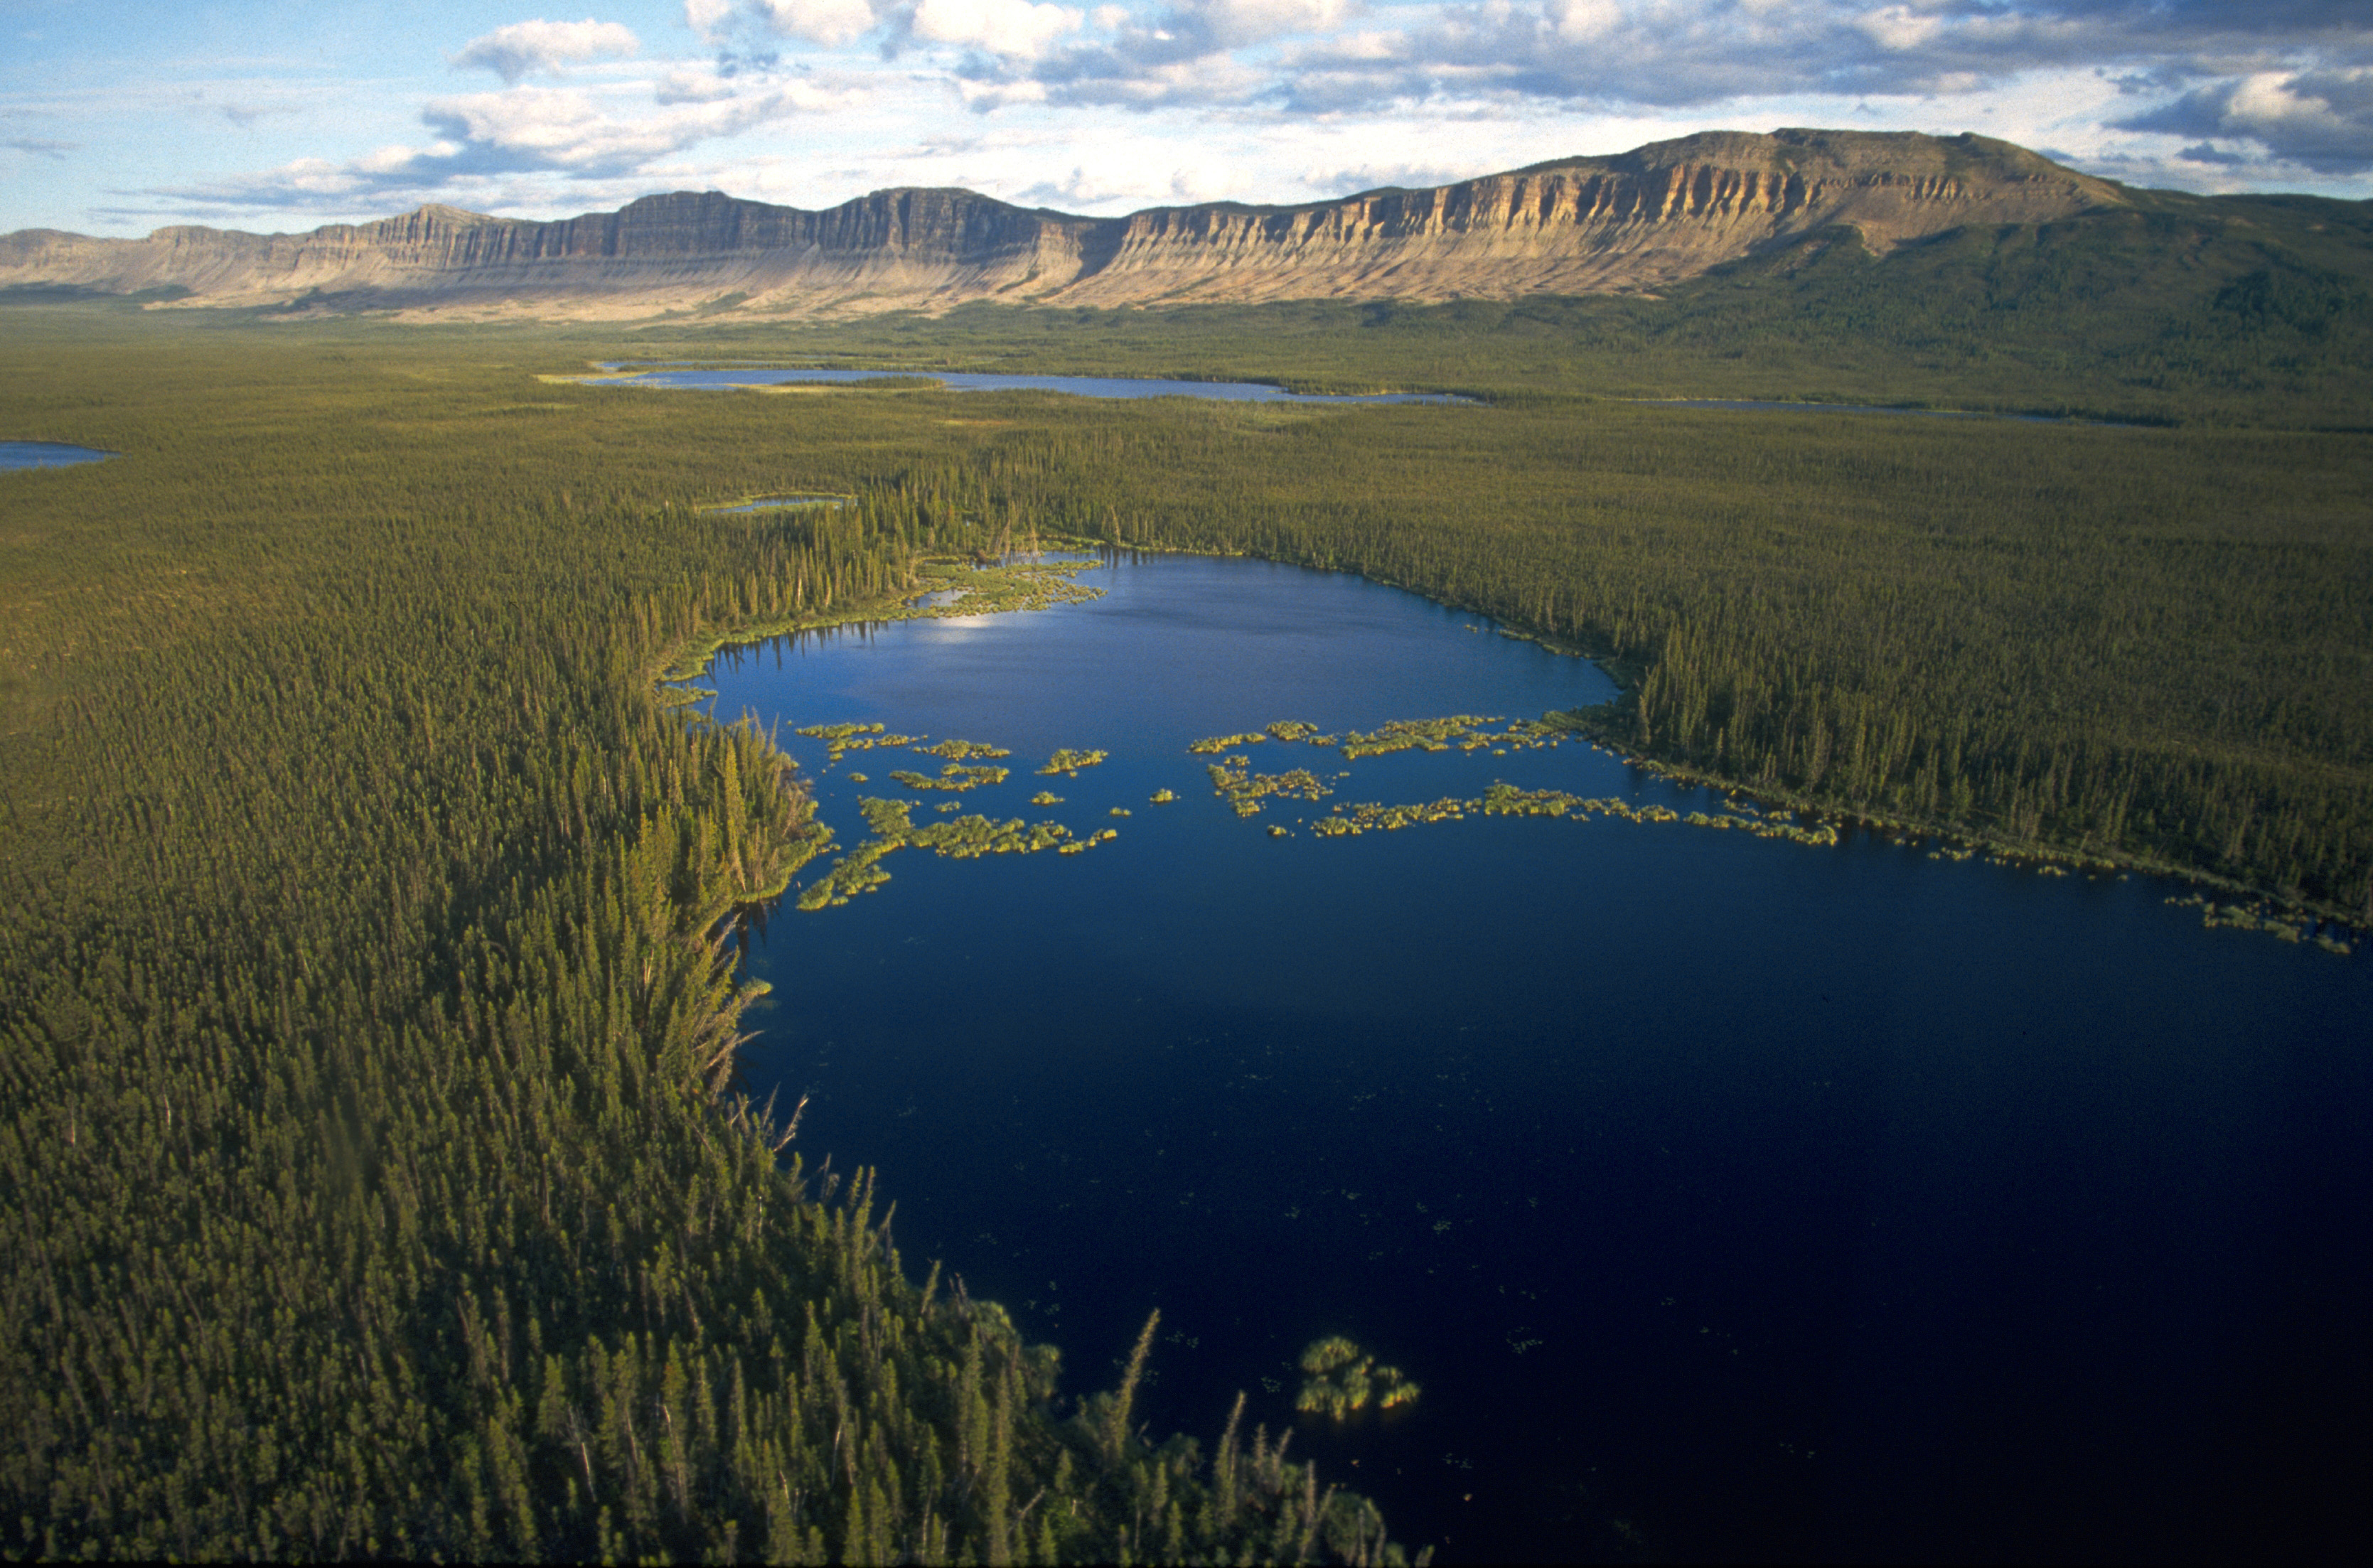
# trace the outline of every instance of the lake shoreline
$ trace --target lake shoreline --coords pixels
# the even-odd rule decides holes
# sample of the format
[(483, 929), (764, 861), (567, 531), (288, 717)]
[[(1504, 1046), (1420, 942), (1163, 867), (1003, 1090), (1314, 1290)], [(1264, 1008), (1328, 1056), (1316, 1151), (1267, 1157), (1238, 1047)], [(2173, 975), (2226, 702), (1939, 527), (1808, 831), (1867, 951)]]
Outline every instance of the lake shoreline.
[[(2373, 936), (2373, 925), (2335, 905), (2294, 897), (2180, 862), (2080, 845), (2014, 841), (1943, 820), (1889, 813), (1728, 777), (1642, 749), (1596, 716), (1568, 720), (1573, 729), (1625, 763), (1672, 781), (1720, 790), (1762, 806), (1810, 814), (1900, 841), (1925, 839), (2006, 863), (2141, 874), (2180, 882), (2256, 906), (2221, 922), (2210, 905), (2206, 923), (2250, 925), (2293, 942), (2310, 942), (2344, 956)], [(721, 650), (815, 631), (930, 617), (952, 607), (917, 612), (912, 602), (942, 588), (912, 589), (896, 598), (738, 626), (688, 639), (655, 661), (649, 684), (663, 707), (687, 706), (709, 693), (696, 693), (670, 703), (666, 688), (699, 680)], [(1488, 621), (1499, 635), (1537, 644), (1561, 657), (1582, 658), (1600, 670), (1618, 688), (1618, 696), (1604, 707), (1613, 709), (1636, 691), (1643, 672), (1609, 654), (1601, 654), (1403, 582), (1354, 571), (1354, 576)], [(1283, 559), (1242, 550), (1203, 550), (1048, 534), (1041, 536), (1045, 550), (1265, 560), (1311, 570), (1339, 572), (1349, 568)], [(1046, 607), (1041, 603), (961, 612), (989, 614)], [(950, 556), (945, 563), (970, 565)]]

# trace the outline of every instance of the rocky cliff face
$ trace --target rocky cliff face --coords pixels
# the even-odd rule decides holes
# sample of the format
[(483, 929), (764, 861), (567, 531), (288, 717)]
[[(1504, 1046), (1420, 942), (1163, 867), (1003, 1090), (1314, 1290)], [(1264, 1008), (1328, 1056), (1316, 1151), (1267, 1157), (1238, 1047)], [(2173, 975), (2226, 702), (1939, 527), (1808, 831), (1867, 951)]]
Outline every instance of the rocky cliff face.
[(1767, 136), (1718, 132), (1646, 146), (1612, 158), (1564, 160), (1426, 191), (1390, 190), (1288, 208), (1211, 204), (1100, 219), (1022, 209), (962, 190), (887, 190), (820, 213), (690, 193), (644, 198), (619, 211), (545, 223), (497, 218), (435, 205), (380, 222), (265, 237), (183, 226), (122, 241), (32, 229), (0, 238), (0, 286), (70, 286), (113, 293), (183, 289), (181, 304), (392, 310), (414, 315), (633, 317), (732, 301), (742, 311), (802, 315), (947, 307), (973, 299), (1087, 306), (1334, 298), (1422, 299), (1654, 289), (1821, 228), (1850, 227), (1875, 252), (1969, 224), (2042, 222), (2125, 202), (2122, 190), (2001, 141), (1785, 130)]

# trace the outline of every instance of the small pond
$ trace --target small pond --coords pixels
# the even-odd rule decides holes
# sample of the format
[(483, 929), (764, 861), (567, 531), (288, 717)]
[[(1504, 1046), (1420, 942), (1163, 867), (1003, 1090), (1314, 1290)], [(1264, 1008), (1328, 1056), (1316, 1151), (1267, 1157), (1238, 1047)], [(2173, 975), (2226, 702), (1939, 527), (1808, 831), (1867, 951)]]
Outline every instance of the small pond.
[(42, 441), (0, 440), (0, 471), (63, 466), (100, 462), (121, 454), (70, 444)]
[[(2373, 1368), (2363, 1304), (2373, 1297), (2373, 961), (2204, 924), (2149, 878), (2058, 876), (1853, 832), (1826, 847), (1670, 821), (1485, 816), (1467, 807), (1397, 830), (1321, 837), (1338, 805), (1476, 800), (1496, 780), (1675, 812), (1742, 814), (1575, 742), (1367, 756), (1276, 739), (1233, 747), (1254, 775), (1307, 770), (1319, 799), (1272, 795), (1239, 817), (1189, 743), (1300, 720), (1336, 733), (1445, 715), (1532, 717), (1605, 697), (1604, 676), (1462, 614), (1357, 579), (1234, 559), (1123, 558), (1084, 574), (1103, 598), (1032, 614), (903, 623), (742, 649), (712, 672), (720, 712), (779, 720), (844, 848), (865, 837), (859, 797), (909, 799), (918, 825), (975, 813), (1118, 834), (1082, 854), (889, 855), (885, 887), (808, 914), (781, 902), (748, 930), (748, 965), (776, 989), (754, 1017), (753, 1087), (811, 1101), (795, 1146), (810, 1163), (876, 1166), (910, 1268), (938, 1259), (1067, 1354), (1071, 1393), (1110, 1385), (1149, 1309), (1163, 1313), (1144, 1416), (1211, 1444), (1235, 1391), (1332, 1480), (1375, 1494), (1401, 1539), (1455, 1559), (2182, 1559), (2341, 1553), (2362, 1542)], [(1326, 1333), (1346, 1333), (1420, 1385), (1414, 1406), (1337, 1427), (1294, 1413), (1294, 1355)], [(1010, 778), (961, 792), (903, 787), (891, 771), (941, 777), (941, 756), (825, 747), (790, 729), (838, 721), (1010, 747)], [(1110, 753), (1069, 777), (1037, 773), (1058, 747)]]
[[(806, 369), (707, 367), (686, 368), (659, 367), (626, 379), (586, 378), (586, 385), (711, 390), (810, 383), (847, 383), (925, 377), (957, 392), (1040, 391), (1110, 399), (1184, 397), (1220, 401), (1328, 404), (1471, 404), (1472, 400), (1444, 393), (1398, 393), (1359, 395), (1301, 394), (1261, 383), (1079, 376)], [(605, 364), (604, 369), (635, 369), (633, 365)]]
[(718, 514), (734, 514), (811, 508), (832, 509), (841, 507), (848, 497), (836, 495), (787, 495), (763, 497), (742, 503), (702, 508), (705, 512)]

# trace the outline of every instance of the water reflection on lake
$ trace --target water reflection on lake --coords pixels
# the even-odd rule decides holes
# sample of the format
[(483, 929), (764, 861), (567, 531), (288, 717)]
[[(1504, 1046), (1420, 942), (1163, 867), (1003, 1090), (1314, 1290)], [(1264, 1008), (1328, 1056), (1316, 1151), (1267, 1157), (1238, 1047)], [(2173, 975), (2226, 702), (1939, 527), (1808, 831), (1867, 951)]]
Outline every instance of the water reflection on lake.
[[(1241, 821), (1211, 792), (1189, 740), (1302, 719), (1333, 731), (1457, 712), (1529, 716), (1604, 697), (1604, 677), (1464, 614), (1350, 578), (1244, 561), (1155, 557), (1090, 574), (1105, 599), (1034, 614), (917, 622), (750, 649), (719, 665), (719, 711), (776, 718), (811, 776), (824, 755), (789, 726), (849, 720), (1012, 747), (1011, 781), (962, 796), (964, 810), (1120, 830), (1095, 852), (951, 861), (902, 850), (884, 891), (814, 915), (779, 908), (753, 938), (752, 969), (776, 985), (753, 1056), (757, 1093), (812, 1094), (797, 1148), (880, 1168), (910, 1268), (939, 1258), (1070, 1356), (1071, 1391), (1108, 1385), (1150, 1307), (1164, 1315), (1145, 1417), (1211, 1443), (1238, 1388), (1272, 1430), (1293, 1423), (1292, 1356), (1317, 1335), (1342, 1332), (1424, 1386), (1420, 1402), (1384, 1424), (1297, 1428), (1293, 1450), (1382, 1500), (1399, 1537), (1458, 1559), (1571, 1558), (1627, 1550), (1618, 1517), (1677, 1557), (2173, 1558), (2333, 1550), (2362, 1539), (2373, 1365), (2361, 1322), (2373, 1276), (2372, 964), (2201, 924), (2156, 882), (2052, 877), (1855, 835), (1827, 849), (1672, 825), (1480, 817), (1327, 841), (1302, 825), (1335, 802), (1479, 796), (1493, 778), (1688, 809), (1714, 803), (1584, 748), (1372, 758), (1273, 743), (1246, 748), (1257, 771), (1312, 767), (1338, 794)], [(866, 752), (821, 775), (821, 809), (848, 846), (863, 837), (855, 800), (936, 760)], [(1051, 780), (1031, 771), (1058, 747), (1108, 749), (1105, 765)]]
[(704, 511), (720, 514), (736, 514), (817, 507), (828, 509), (838, 509), (848, 497), (834, 495), (789, 495), (766, 497), (743, 503), (703, 508)]
[(103, 461), (121, 454), (64, 443), (41, 441), (0, 440), (0, 471), (72, 465)]
[[(940, 371), (698, 367), (649, 369), (626, 380), (588, 378), (586, 384), (650, 388), (712, 390), (809, 383), (839, 384), (922, 377), (959, 392), (1041, 391), (1106, 399), (1136, 399), (1175, 396), (1221, 401), (1329, 404), (1467, 404), (1473, 400), (1443, 393), (1400, 393), (1338, 395), (1297, 393), (1262, 383), (1083, 376), (972, 373)], [(605, 369), (635, 369), (631, 365), (611, 364)]]

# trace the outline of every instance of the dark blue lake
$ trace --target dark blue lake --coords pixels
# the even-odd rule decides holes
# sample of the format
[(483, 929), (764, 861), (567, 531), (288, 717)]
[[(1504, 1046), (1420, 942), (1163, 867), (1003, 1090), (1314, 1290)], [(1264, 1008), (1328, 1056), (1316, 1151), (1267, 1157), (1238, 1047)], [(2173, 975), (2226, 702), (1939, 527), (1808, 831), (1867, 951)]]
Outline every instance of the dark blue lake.
[[(1304, 1420), (1292, 1450), (1381, 1500), (1398, 1537), (1452, 1558), (2174, 1559), (2347, 1553), (2365, 1537), (2373, 1358), (2362, 1324), (2373, 1278), (2373, 962), (2202, 924), (2155, 881), (2053, 877), (1853, 834), (1826, 848), (1673, 824), (1479, 817), (1324, 839), (1304, 825), (1337, 802), (1479, 797), (1493, 779), (1692, 810), (1719, 803), (1582, 746), (1368, 758), (1273, 742), (1245, 748), (1258, 771), (1310, 766), (1338, 793), (1237, 818), (1187, 743), (1292, 719), (1337, 731), (1457, 713), (1532, 717), (1606, 696), (1604, 676), (1467, 616), (1359, 579), (1252, 562), (1170, 557), (1089, 572), (1104, 599), (1037, 614), (898, 625), (747, 649), (718, 663), (719, 711), (779, 718), (845, 847), (863, 837), (859, 795), (938, 800), (888, 783), (893, 766), (937, 773), (938, 759), (855, 752), (834, 768), (791, 725), (855, 720), (1012, 747), (1009, 782), (957, 797), (964, 810), (1119, 831), (1093, 851), (953, 860), (901, 850), (881, 892), (809, 915), (780, 905), (751, 935), (750, 967), (777, 989), (756, 1016), (755, 1087), (812, 1096), (796, 1145), (811, 1164), (877, 1165), (910, 1270), (938, 1258), (1068, 1355), (1072, 1392), (1108, 1386), (1150, 1308), (1163, 1314), (1144, 1416), (1211, 1443), (1238, 1388), (1272, 1430), (1294, 1423), (1292, 1356), (1320, 1334), (1344, 1332), (1423, 1386), (1413, 1408), (1338, 1431)], [(1107, 749), (1111, 760), (1067, 780), (1032, 772), (1057, 747)]]
[[(1264, 383), (1079, 376), (950, 372), (935, 370), (883, 370), (702, 367), (650, 369), (626, 380), (589, 380), (588, 384), (649, 388), (711, 390), (806, 383), (851, 383), (922, 375), (957, 392), (1041, 391), (1099, 398), (1136, 399), (1177, 396), (1216, 401), (1345, 404), (1414, 403), (1465, 405), (1473, 400), (1440, 393), (1402, 393), (1340, 395), (1296, 393)], [(621, 363), (604, 369), (634, 369)]]
[(70, 444), (42, 441), (0, 440), (0, 471), (31, 468), (63, 466), (104, 461), (119, 454)]

